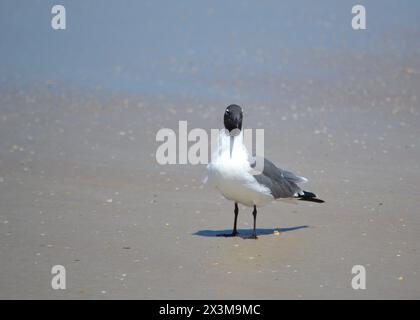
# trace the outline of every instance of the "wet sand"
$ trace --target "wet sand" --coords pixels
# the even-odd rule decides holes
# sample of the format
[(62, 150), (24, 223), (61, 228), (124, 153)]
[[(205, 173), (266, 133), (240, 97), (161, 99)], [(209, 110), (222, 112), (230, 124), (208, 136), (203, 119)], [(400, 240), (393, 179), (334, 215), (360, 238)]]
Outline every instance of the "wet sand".
[[(216, 76), (209, 80), (199, 71), (194, 80), (215, 93), (172, 94), (163, 83), (159, 94), (106, 89), (100, 82), (93, 88), (62, 79), (62, 75), (49, 79), (31, 80), (19, 74), (1, 78), (0, 102), (0, 299), (345, 299), (420, 299), (420, 217), (418, 208), (420, 189), (420, 108), (419, 104), (420, 66), (417, 50), (409, 45), (401, 49), (389, 48), (381, 52), (339, 53), (322, 46), (307, 52), (296, 50), (282, 54), (278, 61), (287, 72), (260, 70), (250, 75), (239, 68), (231, 77)], [(265, 155), (281, 167), (305, 176), (310, 180), (305, 186), (327, 202), (322, 204), (276, 202), (260, 209), (257, 222), (259, 240), (214, 237), (231, 228), (233, 221), (233, 204), (220, 196), (217, 191), (200, 181), (206, 166), (179, 165), (159, 166), (155, 160), (157, 130), (164, 128), (177, 129), (179, 120), (187, 120), (189, 128), (219, 129), (224, 108), (231, 103), (239, 103), (245, 110), (245, 128), (265, 128)], [(62, 264), (67, 270), (67, 290), (51, 289), (51, 267)], [(351, 286), (353, 265), (364, 265), (367, 271), (367, 290), (354, 290)], [(252, 217), (250, 208), (240, 207), (238, 226), (243, 235), (251, 231)], [(253, 61), (266, 58), (273, 52), (265, 48)], [(173, 60), (173, 68), (179, 71), (179, 61)], [(410, 44), (412, 33), (403, 38)]]
[[(311, 181), (305, 186), (326, 200), (325, 204), (292, 204), (277, 202), (261, 209), (258, 219), (259, 240), (253, 241), (236, 238), (219, 238), (214, 235), (230, 228), (233, 220), (233, 205), (218, 195), (217, 191), (200, 183), (204, 166), (178, 165), (160, 166), (155, 161), (156, 133), (162, 127), (177, 129), (177, 120), (187, 120), (190, 127), (219, 128), (224, 106), (222, 102), (203, 103), (144, 100), (140, 97), (69, 92), (55, 84), (40, 84), (27, 93), (14, 92), (1, 95), (1, 164), (0, 169), (1, 245), (0, 298), (218, 298), (268, 298), (420, 298), (419, 253), (420, 218), (418, 211), (420, 145), (418, 141), (420, 122), (416, 89), (420, 78), (397, 65), (394, 72), (400, 75), (382, 92), (367, 91), (361, 97), (352, 99), (351, 87), (323, 88), (314, 83), (304, 83), (298, 89), (306, 91), (307, 98), (287, 106), (244, 104), (246, 125), (265, 129), (266, 155), (282, 167), (307, 176)], [(67, 272), (67, 289), (61, 292), (50, 289), (51, 267), (57, 264), (65, 265)], [(367, 291), (351, 289), (351, 267), (358, 263), (367, 268)], [(240, 207), (239, 228), (249, 233), (252, 225), (251, 210)], [(385, 91), (391, 90), (396, 94), (388, 96)]]

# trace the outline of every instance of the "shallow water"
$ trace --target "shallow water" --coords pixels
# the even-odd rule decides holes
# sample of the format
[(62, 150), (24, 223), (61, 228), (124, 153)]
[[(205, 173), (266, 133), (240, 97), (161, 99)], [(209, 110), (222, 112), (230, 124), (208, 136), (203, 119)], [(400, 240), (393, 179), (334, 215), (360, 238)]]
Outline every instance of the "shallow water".
[[(123, 91), (145, 95), (220, 100), (258, 101), (279, 98), (279, 80), (299, 81), (303, 79), (321, 80), (333, 83), (342, 80), (343, 75), (336, 65), (345, 62), (355, 66), (362, 64), (366, 55), (381, 59), (392, 53), (402, 61), (419, 54), (418, 36), (420, 4), (412, 1), (366, 1), (368, 30), (355, 32), (351, 27), (353, 1), (323, 1), (316, 4), (311, 1), (266, 1), (263, 5), (252, 1), (216, 2), (176, 1), (126, 1), (122, 4), (116, 1), (63, 1), (67, 11), (67, 30), (55, 31), (50, 27), (52, 1), (32, 1), (2, 1), (0, 13), (1, 60), (0, 69), (3, 79), (17, 77), (19, 85), (40, 81), (51, 81), (83, 88)], [(358, 76), (352, 72), (346, 76)]]

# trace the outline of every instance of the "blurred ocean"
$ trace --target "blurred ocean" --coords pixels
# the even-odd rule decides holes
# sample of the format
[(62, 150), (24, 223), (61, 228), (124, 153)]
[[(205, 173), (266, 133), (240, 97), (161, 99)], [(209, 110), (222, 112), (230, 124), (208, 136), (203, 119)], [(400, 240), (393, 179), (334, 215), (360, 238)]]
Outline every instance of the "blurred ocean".
[[(257, 101), (276, 97), (283, 79), (314, 79), (333, 83), (347, 78), (341, 67), (350, 60), (350, 68), (357, 68), (357, 57), (361, 63), (365, 56), (381, 59), (390, 54), (401, 62), (418, 57), (420, 50), (420, 2), (411, 0), (397, 1), (363, 1), (367, 12), (367, 30), (355, 31), (351, 29), (352, 7), (357, 1), (306, 0), (290, 1), (144, 1), (64, 0), (59, 2), (46, 0), (19, 1), (3, 0), (0, 4), (0, 77), (3, 89), (12, 83), (23, 89), (35, 83), (48, 82), (90, 90), (119, 91), (148, 96), (173, 97), (202, 99), (206, 98)], [(51, 29), (51, 9), (57, 3), (66, 7), (67, 30), (59, 31)]]

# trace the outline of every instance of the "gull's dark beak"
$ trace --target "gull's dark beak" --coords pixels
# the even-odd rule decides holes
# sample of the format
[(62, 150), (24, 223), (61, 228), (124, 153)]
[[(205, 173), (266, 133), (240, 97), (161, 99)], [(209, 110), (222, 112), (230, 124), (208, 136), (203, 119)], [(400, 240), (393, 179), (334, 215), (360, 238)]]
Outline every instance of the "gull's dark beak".
[(238, 116), (231, 120), (231, 128), (229, 132), (229, 133), (231, 136), (235, 136), (239, 135), (241, 130), (242, 130), (242, 122), (240, 117)]

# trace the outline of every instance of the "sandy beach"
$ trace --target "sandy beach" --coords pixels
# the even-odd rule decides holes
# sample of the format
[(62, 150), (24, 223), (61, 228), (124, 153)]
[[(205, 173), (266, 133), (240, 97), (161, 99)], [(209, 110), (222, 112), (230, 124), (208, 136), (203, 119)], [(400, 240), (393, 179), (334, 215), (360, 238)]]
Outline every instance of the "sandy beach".
[[(368, 2), (369, 23), (364, 35), (351, 30), (351, 1), (334, 6), (328, 1), (323, 9), (287, 4), (279, 8), (274, 1), (265, 8), (247, 4), (235, 11), (228, 4), (198, 7), (188, 1), (158, 12), (158, 4), (145, 3), (138, 14), (156, 18), (143, 21), (148, 30), (134, 31), (135, 22), (124, 16), (115, 1), (103, 10), (107, 18), (112, 11), (114, 19), (107, 20), (97, 12), (91, 18), (99, 23), (85, 31), (86, 12), (72, 21), (63, 35), (49, 29), (50, 5), (46, 0), (46, 24), (35, 27), (40, 1), (19, 12), (30, 17), (21, 29), (17, 29), (11, 0), (2, 3), (3, 36), (0, 93), (0, 299), (420, 299), (420, 106), (419, 101), (420, 65), (418, 5), (404, 1), (394, 21), (391, 1), (380, 10), (378, 1)], [(259, 240), (215, 237), (219, 233), (232, 229), (233, 203), (223, 198), (215, 189), (201, 182), (206, 165), (159, 165), (156, 160), (156, 134), (162, 127), (177, 131), (179, 121), (188, 121), (188, 128), (221, 129), (224, 109), (230, 103), (240, 104), (245, 112), (244, 127), (265, 129), (265, 155), (281, 167), (309, 178), (306, 188), (325, 200), (325, 204), (276, 202), (259, 210), (257, 224)], [(51, 289), (51, 269), (55, 264), (66, 267), (66, 290)], [(240, 206), (238, 226), (242, 235), (252, 232), (252, 209)], [(352, 289), (352, 266), (363, 265), (366, 269), (366, 290)], [(63, 1), (73, 16), (83, 5)], [(294, 14), (282, 17), (287, 8)], [(56, 40), (57, 48), (46, 50)], [(255, 23), (249, 31), (246, 21)], [(143, 6), (129, 1), (128, 6)], [(164, 24), (153, 29), (158, 20)], [(149, 39), (160, 38), (161, 44)], [(177, 27), (165, 33), (172, 24)]]

